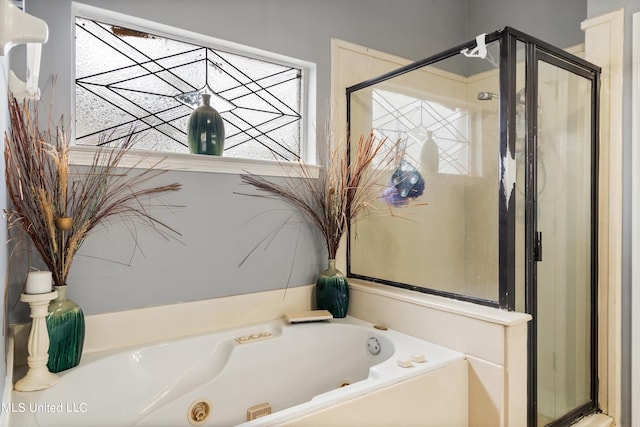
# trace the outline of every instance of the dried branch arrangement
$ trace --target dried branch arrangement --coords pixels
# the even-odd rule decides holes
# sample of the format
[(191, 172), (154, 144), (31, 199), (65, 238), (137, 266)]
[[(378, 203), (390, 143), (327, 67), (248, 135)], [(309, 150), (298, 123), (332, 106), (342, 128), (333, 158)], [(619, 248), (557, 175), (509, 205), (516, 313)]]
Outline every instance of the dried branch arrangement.
[(399, 142), (391, 143), (385, 138), (378, 140), (372, 131), (369, 135), (360, 137), (354, 152), (351, 164), (349, 160), (349, 143), (337, 144), (331, 151), (331, 155), (327, 164), (321, 171), (318, 179), (313, 177), (312, 168), (302, 162), (298, 162), (299, 173), (292, 173), (282, 179), (282, 185), (260, 176), (245, 174), (241, 176), (242, 181), (267, 194), (252, 194), (260, 197), (275, 198), (287, 201), (319, 229), (324, 238), (328, 252), (329, 259), (335, 259), (341, 238), (347, 231), (349, 225), (370, 214), (375, 200), (381, 198), (380, 188), (383, 174), (389, 174), (395, 161)]
[(69, 150), (67, 130), (62, 125), (43, 131), (39, 130), (37, 104), (32, 102), (19, 103), (14, 97), (9, 102), (10, 124), (10, 133), (5, 135), (5, 169), (7, 192), (12, 205), (8, 209), (9, 228), (16, 227), (25, 232), (52, 274), (56, 286), (65, 285), (74, 256), (92, 230), (99, 224), (109, 220), (123, 220), (135, 225), (140, 223), (151, 227), (167, 237), (178, 232), (153, 216), (149, 210), (154, 199), (169, 192), (178, 191), (182, 186), (177, 183), (151, 187), (148, 182), (165, 172), (154, 167), (141, 169), (138, 163), (130, 167), (121, 167), (120, 162), (133, 145), (134, 141), (131, 133), (117, 148), (100, 148), (96, 150), (92, 164), (85, 169), (69, 167)]

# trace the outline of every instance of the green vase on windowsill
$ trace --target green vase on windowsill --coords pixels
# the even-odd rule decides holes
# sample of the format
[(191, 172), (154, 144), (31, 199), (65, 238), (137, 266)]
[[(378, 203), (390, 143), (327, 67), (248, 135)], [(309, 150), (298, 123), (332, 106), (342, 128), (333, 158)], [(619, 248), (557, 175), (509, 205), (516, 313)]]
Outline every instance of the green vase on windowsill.
[(222, 156), (224, 151), (225, 133), (224, 122), (217, 110), (210, 106), (211, 93), (210, 94), (202, 94), (202, 104), (193, 111), (189, 119), (187, 136), (190, 152), (194, 154), (202, 154)]
[(82, 310), (74, 301), (67, 299), (66, 294), (67, 286), (53, 286), (58, 292), (58, 297), (50, 302), (46, 319), (46, 323), (50, 341), (48, 365), (49, 371), (54, 373), (63, 371), (77, 366), (80, 362), (84, 343), (85, 327), (84, 316)]
[(320, 273), (316, 281), (316, 300), (317, 308), (327, 310), (332, 314), (334, 318), (343, 318), (347, 316), (349, 305), (349, 292), (347, 279), (336, 267), (336, 263), (335, 259), (329, 259), (328, 269)]

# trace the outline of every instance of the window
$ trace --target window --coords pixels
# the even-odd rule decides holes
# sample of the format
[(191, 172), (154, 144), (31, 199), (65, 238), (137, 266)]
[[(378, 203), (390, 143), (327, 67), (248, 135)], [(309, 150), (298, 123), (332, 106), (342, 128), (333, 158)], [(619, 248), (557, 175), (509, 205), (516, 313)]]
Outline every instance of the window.
[(304, 97), (308, 92), (306, 74), (314, 66), (300, 61), (283, 62), (282, 57), (267, 58), (267, 53), (248, 48), (217, 46), (215, 40), (176, 29), (109, 12), (97, 10), (99, 18), (80, 16), (75, 17), (76, 63), (75, 92), (76, 144), (92, 146), (104, 143), (103, 134), (111, 135), (116, 142), (133, 130), (138, 138), (136, 148), (166, 152), (189, 153), (186, 131), (190, 114), (200, 103), (201, 93), (212, 93), (211, 104), (221, 115), (225, 123), (225, 157), (266, 160), (293, 161), (306, 157), (307, 152), (315, 152), (308, 145), (306, 117), (312, 96)]

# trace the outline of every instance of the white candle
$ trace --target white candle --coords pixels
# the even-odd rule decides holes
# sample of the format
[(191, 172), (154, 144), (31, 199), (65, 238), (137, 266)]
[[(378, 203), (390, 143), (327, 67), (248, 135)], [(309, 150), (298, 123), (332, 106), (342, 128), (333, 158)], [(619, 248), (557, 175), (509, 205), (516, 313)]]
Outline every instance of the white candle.
[(30, 294), (36, 294), (47, 293), (52, 292), (52, 273), (49, 271), (35, 271), (29, 273), (26, 282), (25, 293)]

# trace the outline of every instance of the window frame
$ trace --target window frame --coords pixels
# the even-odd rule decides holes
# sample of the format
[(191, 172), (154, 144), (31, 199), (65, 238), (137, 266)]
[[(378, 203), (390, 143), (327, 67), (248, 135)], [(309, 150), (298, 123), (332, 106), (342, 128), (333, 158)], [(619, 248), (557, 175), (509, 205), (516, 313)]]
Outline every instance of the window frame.
[[(319, 170), (316, 148), (316, 137), (313, 123), (316, 117), (316, 63), (293, 58), (210, 36), (151, 21), (137, 17), (72, 1), (72, 40), (75, 40), (75, 18), (84, 18), (113, 24), (204, 47), (223, 50), (227, 52), (259, 60), (272, 62), (300, 69), (302, 73), (301, 86), (301, 124), (300, 161), (312, 166), (312, 170)], [(275, 176), (285, 176), (291, 174), (291, 167), (296, 167), (297, 162), (228, 157), (221, 156), (215, 159), (210, 156), (147, 150), (131, 150), (127, 155), (130, 159), (127, 163), (134, 164), (141, 161), (144, 165), (144, 158), (162, 159), (162, 168), (173, 170), (224, 173), (252, 173)], [(75, 128), (72, 127), (70, 150), (70, 161), (74, 164), (85, 165), (90, 163), (96, 147), (76, 144)], [(71, 50), (72, 61), (71, 78), (72, 83), (71, 87), (75, 87), (76, 72), (75, 67), (75, 43)], [(71, 90), (71, 110), (75, 115), (76, 107), (75, 90)]]

